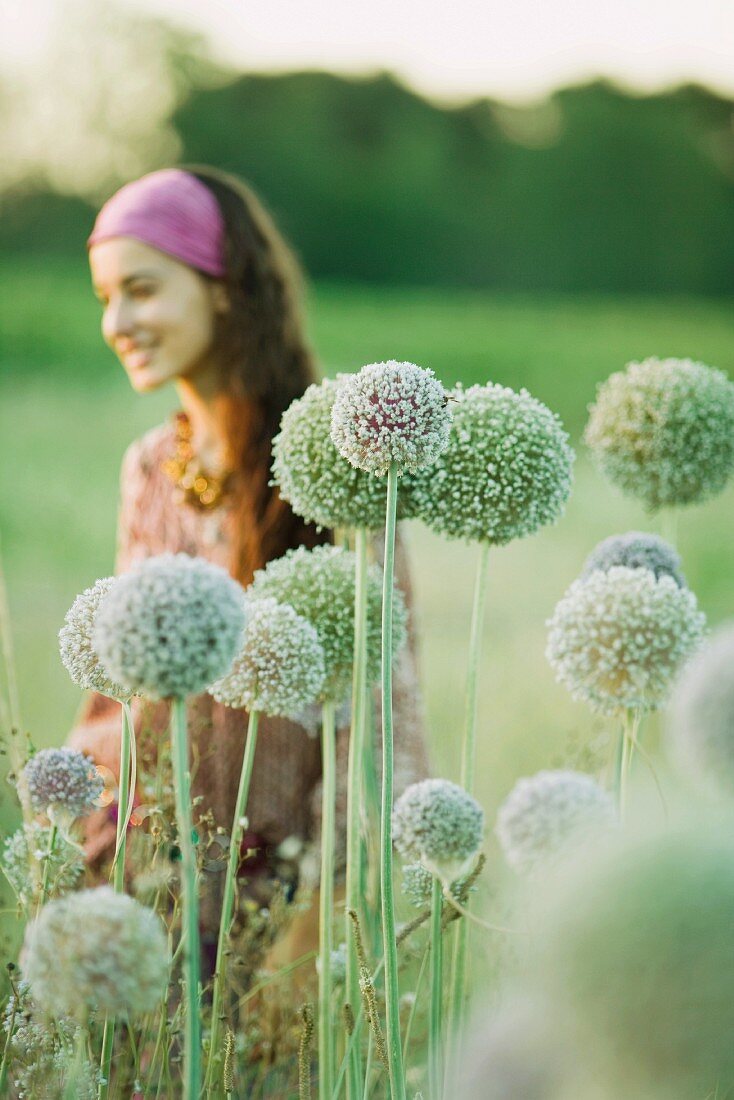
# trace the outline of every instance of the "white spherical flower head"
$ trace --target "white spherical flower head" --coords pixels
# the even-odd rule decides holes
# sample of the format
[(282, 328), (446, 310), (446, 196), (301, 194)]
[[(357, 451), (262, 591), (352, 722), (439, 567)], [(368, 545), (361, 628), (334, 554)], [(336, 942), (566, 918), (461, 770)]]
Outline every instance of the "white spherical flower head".
[[(356, 561), (354, 553), (327, 544), (311, 549), (300, 547), (273, 561), (256, 573), (250, 592), (253, 598), (271, 597), (281, 603), (289, 604), (314, 626), (324, 651), (326, 676), (319, 699), (341, 704), (351, 685), (354, 643), (354, 608)], [(371, 683), (379, 676), (381, 653), (382, 571), (376, 566), (368, 568), (367, 585), (367, 682)], [(396, 658), (406, 638), (407, 614), (401, 593), (395, 588), (393, 610), (393, 653)]]
[(490, 383), (465, 390), (459, 386), (451, 392), (452, 422), (449, 445), (433, 466), (409, 478), (404, 490), (410, 507), (429, 527), (451, 538), (486, 540), (495, 545), (503, 545), (515, 538), (523, 537), (558, 519), (571, 490), (574, 453), (558, 417), (528, 393)]
[(88, 814), (95, 808), (95, 802), (102, 793), (104, 783), (91, 758), (71, 747), (40, 749), (25, 765), (22, 773), (33, 810), (53, 818), (69, 821)]
[(61, 659), (73, 682), (83, 689), (94, 691), (121, 701), (128, 701), (132, 693), (129, 689), (111, 679), (101, 664), (92, 644), (92, 635), (97, 612), (102, 601), (116, 583), (116, 578), (108, 577), (96, 581), (94, 585), (84, 591), (78, 596), (65, 616), (64, 624), (59, 633), (59, 639)]
[(614, 566), (624, 566), (628, 568), (644, 568), (649, 570), (657, 577), (668, 575), (681, 587), (686, 587), (686, 582), (681, 570), (681, 559), (672, 545), (656, 535), (633, 531), (625, 534), (611, 536), (599, 543), (588, 557), (583, 568), (581, 579), (586, 579), (595, 571), (607, 571)]
[(354, 375), (344, 377), (333, 404), (331, 427), (332, 439), (340, 454), (357, 468), (384, 477), (392, 464), (396, 465), (398, 473), (413, 472), (434, 462), (448, 444), (451, 417), (444, 389), (431, 371), (406, 362), (389, 361), (367, 365)]
[(684, 668), (673, 692), (668, 722), (667, 739), (672, 752), (685, 774), (693, 777), (703, 786), (729, 796), (734, 795), (734, 623), (730, 622), (713, 633), (708, 641)]
[(613, 374), (599, 387), (585, 432), (585, 440), (602, 472), (624, 492), (640, 499), (648, 510), (654, 511), (662, 507), (697, 503), (721, 492), (734, 471), (734, 385), (723, 372), (689, 360), (649, 358), (642, 362), (631, 362), (624, 371)]
[(449, 884), (465, 873), (478, 852), (482, 841), (484, 818), (483, 810), (477, 801), (460, 786), (444, 779), (428, 779), (410, 785), (396, 802), (392, 815), (393, 842), (403, 858), (412, 861), (418, 860), (425, 868), (444, 882)]
[(210, 692), (216, 700), (228, 706), (241, 707), (271, 715), (289, 715), (313, 702), (322, 690), (325, 674), (324, 653), (315, 628), (289, 605), (279, 603), (272, 597), (248, 601), (246, 605), (247, 621), (241, 651), (228, 674), (210, 687)]
[[(339, 453), (331, 437), (332, 408), (341, 384), (346, 376), (339, 376), (337, 381), (326, 379), (309, 387), (301, 398), (294, 401), (283, 415), (279, 433), (273, 440), (273, 476), (282, 497), (289, 502), (294, 512), (308, 521), (327, 528), (360, 526), (376, 529), (385, 525), (386, 483), (352, 464)], [(404, 516), (405, 510), (399, 497), (398, 514)]]
[(657, 578), (648, 570), (614, 566), (606, 572), (596, 571), (585, 580), (574, 582), (560, 601), (548, 623), (549, 631), (546, 655), (559, 681), (569, 689), (574, 698), (584, 701), (597, 712), (611, 714), (630, 709), (645, 711), (657, 709), (666, 699), (673, 679), (682, 663), (697, 648), (703, 635), (705, 616), (698, 609), (695, 596), (686, 588), (682, 590), (668, 574)]
[(527, 874), (543, 867), (551, 860), (563, 854), (572, 844), (584, 841), (600, 831), (610, 828), (616, 823), (616, 811), (610, 795), (590, 776), (569, 770), (542, 771), (531, 777), (519, 779), (499, 810), (496, 827), (496, 833), (508, 864), (518, 873)]
[(202, 692), (214, 681), (228, 672), (240, 647), (245, 620), (243, 589), (223, 569), (203, 559), (181, 554), (163, 554), (143, 561), (119, 578), (99, 608), (93, 633), (93, 645), (103, 664), (115, 678), (152, 699), (188, 696)]
[(36, 1004), (51, 1015), (67, 1014), (77, 1016), (82, 1009), (133, 1016), (153, 1011), (159, 1004), (166, 987), (169, 961), (165, 931), (158, 915), (130, 897), (105, 886), (82, 891), (48, 903), (27, 929), (22, 957), (22, 969)]
[(75, 888), (84, 874), (85, 866), (84, 853), (78, 846), (61, 833), (57, 833), (54, 841), (53, 852), (49, 857), (48, 852), (52, 828), (34, 821), (21, 827), (5, 841), (2, 859), (3, 870), (14, 891), (23, 904), (30, 904), (34, 891), (33, 876), (29, 876), (29, 869), (33, 860), (36, 870), (35, 889), (40, 892), (42, 868), (49, 860), (49, 881), (55, 895), (61, 895)]

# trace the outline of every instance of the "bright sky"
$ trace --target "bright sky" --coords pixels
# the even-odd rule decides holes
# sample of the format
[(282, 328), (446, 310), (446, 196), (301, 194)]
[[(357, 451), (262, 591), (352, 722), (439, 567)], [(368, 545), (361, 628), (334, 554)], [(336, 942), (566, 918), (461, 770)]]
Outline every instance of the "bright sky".
[[(403, 0), (121, 0), (124, 8), (165, 14), (174, 21), (206, 33), (217, 56), (239, 67), (270, 71), (318, 67), (340, 72), (370, 72), (378, 68), (392, 70), (421, 91), (436, 98), (458, 99), (485, 94), (514, 99), (534, 98), (553, 86), (602, 73), (645, 90), (684, 80), (699, 80), (734, 95), (734, 0)], [(46, 13), (63, 8), (65, 0), (0, 0), (0, 58), (33, 52), (43, 40)]]

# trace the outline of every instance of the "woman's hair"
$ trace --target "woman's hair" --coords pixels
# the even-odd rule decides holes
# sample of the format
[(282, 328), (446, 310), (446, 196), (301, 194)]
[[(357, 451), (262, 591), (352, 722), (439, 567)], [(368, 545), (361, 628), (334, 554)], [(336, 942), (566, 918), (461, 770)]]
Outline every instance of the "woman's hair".
[(212, 192), (222, 212), (225, 228), (226, 289), (229, 297), (229, 312), (217, 315), (215, 345), (223, 373), (224, 397), (221, 405), (233, 474), (235, 534), (230, 568), (234, 576), (247, 585), (255, 570), (300, 544), (312, 546), (329, 540), (329, 532), (320, 532), (295, 515), (270, 482), (272, 439), (279, 429), (282, 413), (318, 378), (314, 360), (306, 342), (300, 310), (301, 276), (296, 260), (256, 195), (242, 181), (214, 169), (195, 166), (184, 168)]

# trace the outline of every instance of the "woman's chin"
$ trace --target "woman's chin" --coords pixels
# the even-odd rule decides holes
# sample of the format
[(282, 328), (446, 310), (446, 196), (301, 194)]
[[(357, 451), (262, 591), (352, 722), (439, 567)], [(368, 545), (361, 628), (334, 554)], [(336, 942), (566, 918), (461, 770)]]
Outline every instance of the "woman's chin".
[(138, 371), (128, 373), (128, 378), (131, 385), (134, 390), (139, 393), (147, 393), (152, 392), (162, 387), (169, 379), (166, 377), (160, 377), (154, 372), (143, 369)]

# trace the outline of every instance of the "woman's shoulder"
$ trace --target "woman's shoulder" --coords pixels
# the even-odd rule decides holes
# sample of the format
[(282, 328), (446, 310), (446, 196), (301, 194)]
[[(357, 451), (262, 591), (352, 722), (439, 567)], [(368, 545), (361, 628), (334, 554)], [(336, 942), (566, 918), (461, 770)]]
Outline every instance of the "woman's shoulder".
[(125, 452), (122, 464), (122, 474), (123, 478), (129, 477), (134, 474), (141, 474), (146, 475), (160, 468), (162, 462), (171, 454), (175, 437), (174, 426), (169, 422), (165, 422), (150, 429), (131, 443)]

